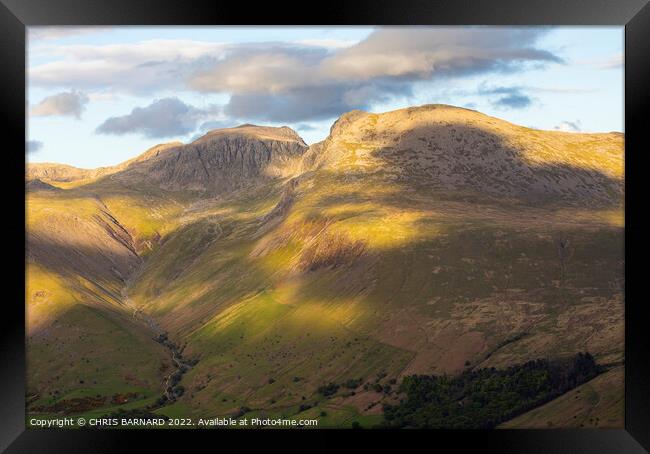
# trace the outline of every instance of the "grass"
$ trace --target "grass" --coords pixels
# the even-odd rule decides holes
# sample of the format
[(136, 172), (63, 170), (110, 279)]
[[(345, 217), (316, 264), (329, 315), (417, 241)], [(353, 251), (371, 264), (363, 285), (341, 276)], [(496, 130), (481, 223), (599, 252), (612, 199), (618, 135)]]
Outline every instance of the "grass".
[(137, 393), (152, 396), (161, 392), (162, 375), (158, 370), (165, 359), (163, 351), (135, 326), (127, 324), (114, 315), (104, 313), (99, 309), (74, 304), (70, 309), (60, 315), (46, 333), (33, 333), (28, 340), (27, 358), (28, 370), (28, 393), (38, 393), (39, 399), (32, 403), (32, 407), (48, 407), (74, 399), (99, 396), (109, 398), (117, 394)]

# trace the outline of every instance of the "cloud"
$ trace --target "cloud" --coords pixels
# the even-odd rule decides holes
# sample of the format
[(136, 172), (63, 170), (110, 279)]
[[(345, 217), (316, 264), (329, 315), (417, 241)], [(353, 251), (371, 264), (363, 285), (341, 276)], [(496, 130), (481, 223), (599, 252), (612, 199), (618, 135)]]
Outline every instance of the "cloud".
[(521, 109), (529, 107), (533, 104), (532, 98), (525, 94), (523, 92), (521, 87), (487, 87), (484, 83), (479, 86), (478, 91), (478, 95), (486, 95), (491, 97), (492, 106), (509, 109)]
[(36, 153), (42, 149), (44, 144), (40, 141), (34, 140), (30, 140), (26, 141), (26, 150), (28, 154), (32, 154)]
[(321, 120), (335, 117), (344, 112), (355, 109), (369, 109), (373, 101), (386, 101), (389, 97), (401, 95), (407, 96), (411, 93), (410, 86), (403, 84), (377, 84), (361, 86), (359, 85), (333, 84), (325, 86), (294, 88), (281, 93), (253, 92), (232, 95), (229, 101), (224, 108), (224, 112), (231, 117), (244, 118), (274, 122), (292, 122), (308, 120)]
[(149, 138), (164, 138), (182, 136), (195, 131), (199, 123), (219, 114), (221, 109), (217, 106), (211, 106), (207, 109), (200, 109), (186, 103), (174, 97), (157, 100), (145, 107), (136, 107), (127, 115), (109, 118), (96, 128), (96, 132), (100, 134), (120, 135), (137, 133)]
[(502, 97), (493, 102), (497, 106), (514, 109), (522, 109), (528, 107), (532, 104), (532, 100), (528, 96), (520, 94), (514, 93)]
[(461, 30), (447, 27), (432, 28), (389, 28), (376, 31), (363, 41), (333, 53), (325, 49), (278, 44), (274, 46), (247, 46), (231, 49), (225, 57), (216, 61), (212, 66), (198, 71), (190, 77), (189, 86), (201, 91), (232, 92), (258, 91), (263, 88), (270, 93), (279, 93), (294, 89), (327, 85), (334, 83), (354, 84), (380, 79), (424, 80), (436, 76), (462, 76), (491, 71), (513, 71), (521, 69), (526, 62), (561, 63), (561, 59), (547, 51), (535, 48), (533, 44), (545, 30), (534, 28), (519, 29), (479, 27)]
[[(365, 109), (399, 96), (411, 96), (413, 83), (488, 73), (514, 72), (563, 61), (558, 56), (537, 46), (538, 41), (549, 29), (538, 27), (515, 28), (511, 27), (391, 27), (377, 29), (362, 41), (316, 40), (238, 44), (189, 40), (154, 40), (106, 45), (38, 45), (29, 51), (35, 57), (46, 57), (47, 61), (29, 68), (30, 84), (43, 87), (73, 87), (90, 92), (101, 90), (106, 92), (151, 95), (162, 90), (190, 90), (231, 95), (225, 110), (231, 117), (281, 122), (318, 120), (335, 117), (350, 109)], [(504, 96), (503, 105), (520, 106), (526, 101), (522, 98)]]
[(197, 71), (191, 75), (188, 81), (190, 87), (202, 92), (225, 92), (237, 94), (244, 94), (262, 91), (266, 93), (280, 93), (300, 88), (325, 85), (322, 75), (320, 65), (321, 61), (330, 54), (326, 49), (280, 44), (276, 44), (272, 46), (245, 46), (233, 49), (227, 56), (208, 67)]
[(33, 106), (30, 110), (30, 116), (72, 116), (79, 118), (89, 100), (88, 96), (84, 92), (72, 91), (59, 93), (45, 98), (39, 103)]
[(582, 131), (581, 127), (581, 123), (580, 120), (577, 120), (573, 122), (569, 121), (564, 121), (560, 122), (557, 126), (554, 127), (555, 130), (566, 132), (580, 132)]
[[(538, 28), (523, 29), (478, 27), (462, 30), (446, 27), (432, 28), (395, 28), (379, 29), (359, 43), (336, 50), (277, 44), (273, 46), (235, 48), (209, 66), (199, 69), (188, 78), (188, 85), (193, 89), (204, 92), (231, 93), (231, 100), (224, 109), (229, 115), (281, 122), (330, 118), (352, 109), (366, 109), (374, 103), (386, 101), (395, 96), (410, 96), (413, 82), (426, 80), (461, 77), (490, 72), (510, 72), (525, 69), (528, 63), (561, 63), (562, 59), (549, 52), (535, 47), (535, 42), (546, 30)], [(504, 107), (521, 108), (530, 104), (530, 99), (519, 93), (509, 93), (496, 102)]]
[(489, 71), (512, 71), (520, 69), (526, 62), (561, 63), (561, 59), (550, 52), (533, 47), (535, 43), (545, 30), (540, 28), (480, 27), (467, 28), (449, 27), (412, 27), (379, 29), (357, 45), (344, 50), (327, 60), (326, 64), (328, 73), (337, 78), (357, 78), (363, 80), (378, 77), (407, 77), (415, 79), (426, 79), (433, 75), (444, 76), (464, 76)]
[(50, 88), (67, 87), (71, 86), (89, 91), (98, 90), (144, 95), (149, 95), (163, 89), (182, 89), (186, 78), (204, 65), (223, 55), (228, 46), (222, 43), (187, 40), (148, 40), (135, 43), (125, 43), (105, 45), (37, 45), (29, 49), (33, 57), (44, 57), (57, 59), (28, 68), (29, 83), (35, 86)]

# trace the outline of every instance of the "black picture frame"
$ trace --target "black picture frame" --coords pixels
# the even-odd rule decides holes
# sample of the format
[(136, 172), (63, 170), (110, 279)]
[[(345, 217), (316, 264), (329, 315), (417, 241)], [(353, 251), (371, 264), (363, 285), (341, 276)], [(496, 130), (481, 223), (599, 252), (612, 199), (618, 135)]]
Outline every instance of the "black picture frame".
[[(16, 279), (7, 279), (5, 285), (12, 291), (2, 304), (0, 361), (0, 450), (14, 453), (33, 452), (112, 452), (137, 447), (136, 438), (154, 452), (162, 448), (192, 449), (195, 443), (206, 442), (215, 449), (226, 449), (225, 440), (243, 445), (262, 442), (268, 450), (281, 436), (283, 450), (307, 451), (339, 448), (338, 435), (361, 441), (363, 452), (375, 446), (426, 450), (474, 448), (478, 451), (542, 453), (642, 453), (650, 449), (650, 340), (646, 328), (650, 323), (641, 291), (641, 269), (634, 267), (643, 258), (642, 223), (643, 210), (633, 208), (641, 202), (642, 162), (650, 111), (650, 7), (647, 0), (416, 0), (366, 0), (280, 5), (276, 1), (257, 4), (218, 0), (0, 0), (0, 61), (2, 77), (0, 107), (3, 128), (4, 162), (5, 205), (13, 201), (4, 218), (5, 269), (16, 273)], [(25, 218), (24, 180), (25, 162), (19, 151), (25, 144), (25, 27), (37, 25), (275, 25), (614, 25), (625, 26), (625, 242), (626, 285), (625, 292), (625, 430), (583, 429), (465, 431), (333, 431), (179, 431), (25, 430), (25, 335), (24, 286), (20, 278), (25, 266), (24, 230), (20, 220)], [(425, 444), (414, 445), (413, 439)]]

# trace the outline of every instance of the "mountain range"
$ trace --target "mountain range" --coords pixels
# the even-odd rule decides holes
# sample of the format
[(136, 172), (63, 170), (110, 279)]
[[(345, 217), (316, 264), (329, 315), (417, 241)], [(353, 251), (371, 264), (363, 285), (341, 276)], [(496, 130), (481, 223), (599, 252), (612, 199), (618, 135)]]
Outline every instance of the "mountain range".
[(123, 409), (176, 417), (253, 416), (317, 418), (324, 427), (371, 426), (382, 423), (384, 406), (400, 403), (399, 384), (412, 375), (452, 376), (491, 368), (504, 369), (538, 359), (557, 361), (588, 351), (601, 367), (601, 374), (573, 390), (503, 423), (507, 427), (623, 427), (624, 137), (621, 133), (572, 133), (529, 129), (472, 110), (443, 105), (427, 105), (378, 114), (352, 110), (338, 118), (324, 141), (308, 146), (293, 129), (250, 125), (212, 131), (191, 143), (160, 144), (117, 166), (89, 170), (58, 164), (28, 164), (26, 173), (28, 413), (43, 415), (63, 414), (106, 415)]

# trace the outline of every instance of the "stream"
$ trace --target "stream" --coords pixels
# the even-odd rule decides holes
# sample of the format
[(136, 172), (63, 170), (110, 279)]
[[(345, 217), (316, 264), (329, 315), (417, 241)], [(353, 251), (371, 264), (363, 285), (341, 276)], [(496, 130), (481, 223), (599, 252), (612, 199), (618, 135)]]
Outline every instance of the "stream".
[(168, 350), (172, 360), (173, 370), (164, 378), (164, 400), (159, 401), (155, 404), (157, 408), (170, 404), (183, 394), (185, 388), (177, 386), (184, 374), (192, 368), (196, 364), (197, 360), (188, 360), (183, 357), (181, 348), (170, 340), (167, 333), (148, 315), (141, 309), (136, 307), (128, 297), (125, 288), (122, 292), (123, 301), (126, 307), (133, 311), (132, 314), (133, 318), (142, 323), (154, 334), (153, 340), (162, 345)]

